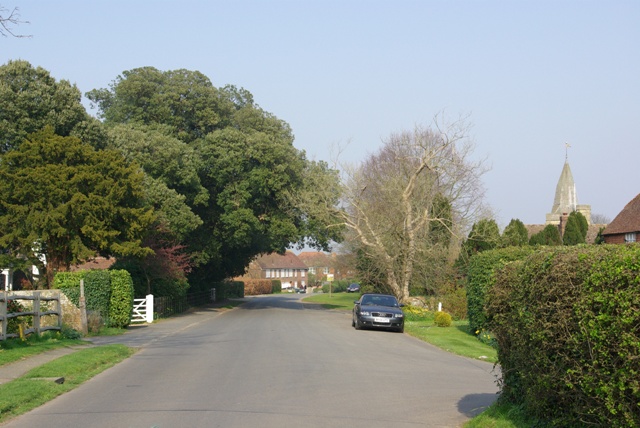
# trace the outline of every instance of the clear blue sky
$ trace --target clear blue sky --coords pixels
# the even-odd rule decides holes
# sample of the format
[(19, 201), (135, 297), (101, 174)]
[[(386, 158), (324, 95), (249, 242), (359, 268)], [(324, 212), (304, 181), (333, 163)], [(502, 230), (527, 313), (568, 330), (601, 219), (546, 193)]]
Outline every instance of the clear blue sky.
[(443, 110), (451, 117), (470, 114), (476, 157), (486, 157), (492, 169), (484, 177), (488, 204), (495, 210), (501, 227), (516, 217), (529, 224), (543, 223), (553, 204), (555, 189), (565, 158), (565, 142), (570, 143), (569, 161), (577, 187), (578, 202), (592, 205), (592, 211), (613, 218), (640, 190), (640, 1), (452, 1), (246, 0), (234, 1), (134, 1), (0, 0), (6, 10), (17, 6), (25, 23), (14, 30), (33, 36), (27, 39), (0, 38), (0, 63), (21, 58), (50, 71), (54, 77), (74, 82), (82, 92), (105, 87), (124, 71), (150, 65), (162, 70), (185, 69), (202, 71), (217, 86), (232, 84), (249, 89), (260, 106), (292, 125), (298, 149), (305, 150), (310, 158), (329, 160), (332, 145), (350, 143), (341, 159), (356, 163), (375, 150), (390, 133), (412, 129), (417, 124), (429, 124), (435, 114)]

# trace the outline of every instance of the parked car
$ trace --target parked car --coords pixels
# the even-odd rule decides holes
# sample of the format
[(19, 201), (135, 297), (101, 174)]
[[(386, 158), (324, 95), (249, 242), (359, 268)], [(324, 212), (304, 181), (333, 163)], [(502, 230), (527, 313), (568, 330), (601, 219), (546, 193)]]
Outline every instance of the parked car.
[(359, 292), (360, 290), (360, 285), (356, 283), (353, 283), (349, 285), (346, 290), (348, 293), (351, 292)]
[(360, 329), (364, 327), (379, 328), (394, 330), (400, 332), (404, 332), (404, 315), (401, 309), (403, 305), (399, 303), (394, 295), (380, 294), (364, 293), (359, 300), (354, 301), (354, 307), (352, 313), (352, 326), (356, 329)]

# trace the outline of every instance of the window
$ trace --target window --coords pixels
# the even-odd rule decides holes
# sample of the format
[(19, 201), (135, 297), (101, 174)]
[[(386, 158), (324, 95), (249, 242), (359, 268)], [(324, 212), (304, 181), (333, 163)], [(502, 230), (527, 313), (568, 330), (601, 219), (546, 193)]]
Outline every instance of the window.
[(328, 267), (324, 267), (323, 269), (323, 273), (325, 274), (329, 274), (329, 269)]
[(636, 242), (636, 233), (634, 232), (630, 233), (626, 233), (625, 236), (625, 242)]
[(315, 267), (309, 267), (308, 269), (310, 274), (315, 274)]
[(271, 270), (269, 269), (265, 269), (265, 278), (271, 278)]
[[(305, 276), (305, 271), (303, 270), (301, 270), (301, 277), (304, 278)], [(304, 284), (304, 281), (303, 282)]]

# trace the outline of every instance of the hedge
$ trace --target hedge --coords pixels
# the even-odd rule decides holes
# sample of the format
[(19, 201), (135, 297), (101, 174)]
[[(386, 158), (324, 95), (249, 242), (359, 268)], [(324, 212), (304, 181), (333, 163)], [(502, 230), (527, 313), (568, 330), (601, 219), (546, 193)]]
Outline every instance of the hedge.
[(108, 325), (112, 327), (123, 328), (130, 324), (132, 313), (134, 294), (134, 289), (132, 277), (127, 270), (110, 270), (111, 294), (109, 310), (109, 321)]
[(501, 249), (490, 250), (478, 253), (471, 257), (469, 261), (466, 292), (467, 298), (467, 315), (469, 322), (470, 331), (474, 332), (486, 329), (487, 317), (484, 307), (485, 305), (485, 296), (488, 290), (493, 286), (495, 278), (495, 272), (508, 263), (516, 260), (520, 260), (528, 256), (534, 251), (533, 247), (525, 246), (520, 247), (509, 247)]
[(497, 273), (493, 287), (488, 291), (486, 309), (491, 321), (489, 325), (498, 342), (498, 357), (502, 372), (501, 398), (518, 404), (529, 414), (553, 426), (583, 426), (640, 427), (640, 245), (606, 246), (555, 247), (540, 250), (524, 260), (508, 264)]
[(98, 311), (104, 321), (105, 325), (122, 328), (127, 326), (130, 322), (133, 303), (133, 282), (128, 272), (124, 270), (91, 270), (87, 271), (65, 272), (57, 272), (54, 281), (54, 288), (61, 289), (74, 305), (79, 306), (80, 290), (80, 281), (84, 279), (85, 299), (87, 311)]

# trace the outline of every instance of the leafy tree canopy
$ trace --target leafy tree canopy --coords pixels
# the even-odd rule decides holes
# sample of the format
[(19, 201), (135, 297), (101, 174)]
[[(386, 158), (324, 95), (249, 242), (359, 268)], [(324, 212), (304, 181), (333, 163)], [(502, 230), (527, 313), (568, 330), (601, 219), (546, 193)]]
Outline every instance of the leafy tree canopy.
[(528, 236), (528, 232), (523, 222), (518, 219), (512, 219), (503, 232), (502, 237), (502, 247), (517, 246), (521, 246), (528, 245), (529, 238)]
[(98, 253), (105, 256), (120, 255), (145, 255), (150, 251), (141, 245), (141, 237), (154, 219), (152, 210), (141, 207), (140, 202), (143, 195), (143, 176), (137, 165), (128, 165), (120, 153), (113, 151), (98, 151), (74, 137), (57, 136), (51, 126), (30, 135), (19, 148), (6, 153), (0, 163), (0, 223), (0, 248), (26, 257), (42, 267), (38, 254), (45, 254), (47, 262), (47, 277), (50, 285), (55, 271), (68, 269), (71, 264), (79, 262)]
[(58, 82), (42, 67), (33, 68), (27, 61), (19, 60), (0, 66), (0, 155), (19, 146), (28, 134), (39, 131), (46, 126), (51, 126), (55, 134), (62, 136), (75, 135), (95, 146), (99, 145), (104, 135), (98, 122), (89, 116), (81, 103), (81, 94), (77, 87), (64, 80)]
[(293, 146), (293, 134), (288, 124), (260, 108), (249, 91), (233, 86), (215, 88), (207, 77), (197, 71), (179, 70), (162, 72), (150, 66), (123, 72), (108, 88), (90, 91), (87, 95), (108, 127), (112, 143), (129, 159), (135, 159), (155, 181), (156, 206), (165, 218), (169, 218), (168, 208), (160, 208), (160, 203), (170, 203), (176, 213), (183, 211), (177, 198), (169, 198), (168, 189), (182, 195), (191, 212), (203, 222), (184, 237), (183, 241), (195, 264), (189, 280), (209, 281), (241, 274), (251, 258), (263, 252), (284, 251), (291, 243), (304, 241), (310, 232), (317, 234), (310, 241), (322, 245), (335, 236), (326, 232), (318, 217), (311, 216), (296, 196), (304, 191), (309, 163), (304, 154)]

